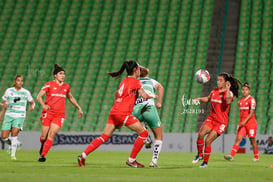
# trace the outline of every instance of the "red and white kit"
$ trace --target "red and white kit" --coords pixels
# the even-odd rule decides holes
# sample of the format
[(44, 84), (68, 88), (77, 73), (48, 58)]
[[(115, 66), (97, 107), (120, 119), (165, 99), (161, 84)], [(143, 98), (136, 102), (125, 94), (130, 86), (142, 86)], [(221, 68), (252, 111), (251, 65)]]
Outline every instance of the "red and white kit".
[(41, 119), (41, 125), (44, 126), (50, 126), (51, 122), (56, 124), (60, 126), (61, 127), (64, 121), (65, 117), (65, 101), (68, 93), (70, 93), (70, 88), (69, 84), (62, 82), (62, 84), (58, 84), (54, 81), (48, 81), (42, 88), (42, 90), (46, 92), (46, 97), (45, 104), (49, 106), (50, 108), (47, 112), (44, 108), (42, 111), (41, 116), (40, 121)]
[(132, 114), (133, 107), (135, 102), (138, 97), (138, 91), (142, 86), (139, 80), (133, 77), (129, 76), (125, 78), (124, 78), (120, 84), (117, 98), (109, 114), (109, 117), (107, 123), (109, 124), (113, 124), (117, 126), (117, 128), (121, 128), (123, 125), (126, 126), (136, 123), (138, 121)]
[(243, 127), (240, 127), (240, 123), (249, 115), (250, 111), (251, 110), (255, 110), (256, 106), (256, 102), (254, 98), (253, 97), (249, 95), (247, 98), (241, 98), (238, 103), (238, 105), (240, 109), (240, 120), (238, 125), (237, 134), (238, 135), (246, 137), (247, 134), (249, 137), (250, 138), (255, 138), (256, 136), (257, 124), (255, 116), (255, 112), (252, 116)]
[[(208, 117), (204, 123), (202, 124), (208, 126), (213, 130), (215, 131), (220, 135), (224, 132), (228, 123), (228, 114), (230, 107), (231, 106), (226, 103), (226, 96), (227, 90), (221, 91), (220, 92), (218, 88), (214, 88), (216, 89), (213, 89), (209, 96), (211, 99), (211, 111)], [(233, 100), (233, 94), (230, 90), (230, 95)]]

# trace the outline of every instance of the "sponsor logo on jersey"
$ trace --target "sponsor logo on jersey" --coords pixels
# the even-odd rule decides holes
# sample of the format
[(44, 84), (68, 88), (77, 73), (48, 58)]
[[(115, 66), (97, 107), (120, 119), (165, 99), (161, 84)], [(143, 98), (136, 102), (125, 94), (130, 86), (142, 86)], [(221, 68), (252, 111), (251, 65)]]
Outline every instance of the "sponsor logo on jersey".
[(51, 96), (57, 96), (66, 98), (66, 95), (62, 94), (51, 94)]

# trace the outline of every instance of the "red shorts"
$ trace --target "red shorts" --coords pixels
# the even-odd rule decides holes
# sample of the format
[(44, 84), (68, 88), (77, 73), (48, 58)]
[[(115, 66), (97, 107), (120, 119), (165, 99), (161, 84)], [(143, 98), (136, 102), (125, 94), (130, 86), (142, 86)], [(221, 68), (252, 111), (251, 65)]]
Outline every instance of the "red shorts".
[(240, 136), (246, 137), (247, 134), (249, 138), (254, 138), (256, 137), (257, 125), (258, 124), (254, 125), (256, 124), (252, 125), (246, 125), (242, 127), (238, 127), (240, 126), (238, 124), (237, 130), (237, 134), (235, 135)]
[(50, 126), (51, 124), (52, 123), (53, 123), (61, 127), (62, 127), (62, 126), (64, 122), (65, 117), (64, 114), (61, 114), (55, 115), (42, 112), (40, 119), (42, 127), (43, 126)]
[(226, 124), (222, 123), (220, 123), (217, 121), (209, 119), (206, 119), (204, 123), (202, 124), (205, 125), (206, 125), (210, 128), (215, 131), (220, 135), (226, 130)]
[(125, 114), (110, 112), (109, 115), (107, 123), (109, 124), (113, 124), (115, 125), (117, 129), (119, 129), (123, 126), (128, 126), (133, 124), (137, 122), (139, 122), (138, 119), (131, 114)]

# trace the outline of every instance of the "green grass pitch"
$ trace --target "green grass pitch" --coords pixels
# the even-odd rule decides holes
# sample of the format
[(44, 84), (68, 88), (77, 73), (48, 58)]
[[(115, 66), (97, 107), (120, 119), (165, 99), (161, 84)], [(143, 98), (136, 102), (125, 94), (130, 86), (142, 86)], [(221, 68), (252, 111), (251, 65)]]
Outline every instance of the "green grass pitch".
[(86, 161), (86, 167), (77, 167), (76, 157), (81, 151), (55, 151), (53, 150), (49, 152), (45, 163), (41, 163), (37, 162), (38, 156), (38, 151), (17, 151), (17, 161), (11, 161), (6, 151), (2, 150), (0, 153), (0, 179), (4, 182), (13, 181), (29, 182), (34, 181), (36, 182), (73, 181), (77, 182), (90, 181), (98, 182), (103, 181), (132, 182), (154, 182), (158, 181), (171, 182), (175, 181), (192, 182), (204, 181), (221, 182), (261, 182), (273, 180), (273, 168), (269, 167), (273, 164), (273, 155), (260, 155), (260, 161), (256, 163), (252, 162), (253, 154), (236, 154), (234, 162), (224, 161), (223, 154), (218, 154), (212, 153), (209, 163), (209, 167), (204, 169), (199, 168), (200, 163), (196, 164), (192, 164), (191, 162), (195, 154), (191, 153), (172, 153), (162, 152), (159, 159), (160, 169), (148, 168), (152, 153), (148, 152), (141, 152), (138, 157), (138, 161), (146, 165), (144, 169), (131, 168), (125, 165), (125, 162), (129, 156), (129, 152), (116, 152), (96, 151), (89, 155)]

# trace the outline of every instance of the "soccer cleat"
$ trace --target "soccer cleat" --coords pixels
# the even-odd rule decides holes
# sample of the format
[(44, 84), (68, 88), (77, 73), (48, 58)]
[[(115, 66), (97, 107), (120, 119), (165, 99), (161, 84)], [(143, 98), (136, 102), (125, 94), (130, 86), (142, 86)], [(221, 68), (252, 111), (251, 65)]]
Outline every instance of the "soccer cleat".
[(134, 162), (129, 162), (129, 160), (127, 160), (126, 163), (127, 165), (135, 168), (144, 168), (145, 166), (139, 163), (135, 160)]
[(11, 156), (11, 160), (16, 160), (16, 157), (15, 156)]
[(150, 167), (156, 168), (160, 168), (160, 167), (157, 163), (151, 162), (149, 166)]
[(85, 165), (85, 159), (81, 156), (83, 155), (79, 155), (77, 158), (79, 168), (80, 167), (84, 167)]
[(260, 160), (256, 158), (253, 158), (252, 161), (254, 162), (258, 162)]
[(46, 158), (44, 156), (40, 156), (38, 160), (38, 162), (45, 162), (46, 160)]
[(200, 166), (198, 167), (203, 168), (207, 168), (208, 166), (207, 162), (202, 162)]
[(223, 157), (225, 158), (225, 159), (229, 161), (233, 161), (233, 157), (229, 155), (227, 155)]
[(203, 156), (201, 156), (198, 155), (193, 159), (192, 163), (195, 164), (199, 162), (201, 160), (203, 160)]

